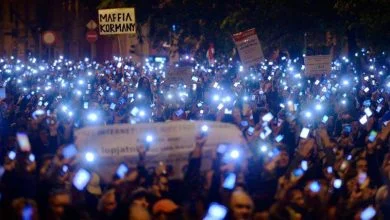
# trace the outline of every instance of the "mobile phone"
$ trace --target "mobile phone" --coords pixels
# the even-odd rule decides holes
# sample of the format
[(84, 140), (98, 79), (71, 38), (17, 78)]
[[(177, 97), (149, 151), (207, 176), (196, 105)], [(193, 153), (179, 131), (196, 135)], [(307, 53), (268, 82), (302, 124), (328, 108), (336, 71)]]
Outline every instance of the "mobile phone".
[(381, 109), (382, 111), (382, 106), (380, 105), (378, 105), (376, 109), (376, 112), (379, 113), (380, 113)]
[(313, 181), (309, 186), (309, 188), (312, 192), (317, 193), (319, 192), (321, 187), (319, 182), (317, 181)]
[(70, 144), (70, 145), (65, 146), (62, 151), (62, 153), (65, 159), (68, 159), (74, 157), (78, 152), (78, 151), (75, 145), (74, 144)]
[(61, 176), (65, 175), (69, 170), (69, 169), (68, 165), (63, 165), (61, 168)]
[(232, 110), (226, 109), (225, 107), (225, 112), (223, 113), (228, 114), (232, 114)]
[(113, 110), (115, 110), (116, 104), (115, 103), (111, 103), (110, 105), (110, 109)]
[(300, 134), (300, 137), (304, 139), (306, 139), (308, 137), (310, 130), (309, 128), (303, 128)]
[[(202, 102), (199, 102), (197, 105), (198, 108), (202, 107), (203, 103), (202, 105)], [(226, 111), (226, 110), (225, 109), (225, 111)]]
[(207, 125), (203, 125), (201, 128), (201, 137), (203, 137), (207, 136), (209, 128)]
[(327, 115), (324, 115), (322, 119), (322, 123), (327, 123), (327, 122), (329, 118)]
[(362, 116), (359, 120), (359, 122), (363, 125), (365, 125), (367, 123), (368, 119), (366, 115)]
[(124, 163), (121, 163), (118, 167), (116, 171), (116, 175), (121, 179), (123, 179), (129, 170), (128, 166)]
[(273, 118), (273, 117), (272, 113), (268, 112), (270, 113), (265, 114), (262, 118), (263, 121), (268, 122), (272, 120)]
[(33, 209), (31, 205), (29, 204), (25, 204), (27, 205), (24, 205), (22, 212), (22, 219), (33, 219)]
[(343, 132), (346, 134), (344, 135), (349, 135), (351, 133), (352, 129), (351, 125), (347, 124), (349, 125), (345, 125), (343, 129)]
[(6, 98), (6, 93), (5, 88), (0, 88), (0, 99), (2, 99)]
[(209, 208), (205, 217), (204, 220), (220, 220), (225, 219), (225, 218), (227, 214), (228, 209), (224, 206), (220, 204), (214, 202), (210, 204)]
[(376, 210), (372, 207), (374, 206), (370, 206), (368, 207), (361, 212), (360, 217), (363, 220), (369, 220), (373, 218), (376, 214)]
[(278, 135), (275, 139), (275, 141), (279, 143), (280, 142), (283, 140), (284, 136), (282, 135)]
[(192, 81), (196, 82), (200, 79), (198, 77), (194, 76), (192, 77)]
[(240, 125), (241, 123), (241, 126), (246, 127), (249, 125), (248, 121), (241, 121)]
[(367, 116), (367, 117), (371, 117), (373, 113), (372, 112), (370, 108), (365, 108), (364, 111)]
[(303, 170), (299, 168), (300, 169), (295, 169), (293, 172), (293, 174), (295, 177), (299, 177), (303, 175), (304, 174), (304, 170)]
[(21, 151), (26, 152), (32, 151), (31, 150), (31, 145), (29, 141), (28, 137), (26, 133), (19, 133), (19, 132), (16, 134), (18, 143), (20, 147)]
[(308, 162), (305, 160), (304, 159), (301, 163), (301, 168), (305, 171), (309, 170), (308, 169)]
[(234, 188), (236, 180), (236, 174), (234, 173), (229, 173), (225, 179), (223, 184), (223, 188), (231, 190)]
[(77, 189), (81, 191), (82, 190), (86, 187), (92, 176), (91, 177), (91, 173), (86, 170), (82, 168), (78, 170), (73, 179), (73, 184), (76, 188)]
[(366, 100), (363, 102), (363, 106), (368, 107), (372, 106), (371, 105), (371, 101), (370, 100)]
[(247, 131), (248, 135), (253, 135), (253, 134), (255, 130), (255, 128), (253, 127), (249, 127)]
[(218, 153), (223, 154), (226, 152), (227, 148), (228, 147), (224, 144), (220, 144), (219, 146), (218, 144), (217, 151)]
[(34, 154), (30, 154), (28, 158), (30, 159), (28, 160), (32, 163), (35, 162), (35, 158)]
[(16, 157), (16, 153), (14, 151), (10, 151), (8, 154), (8, 158), (11, 160), (14, 160)]
[(369, 135), (368, 139), (370, 142), (374, 142), (375, 139), (377, 135), (377, 132), (373, 130), (372, 130)]
[(175, 113), (177, 117), (179, 117), (185, 112), (181, 109), (180, 109), (175, 112)]
[(333, 173), (333, 169), (332, 166), (328, 166), (327, 168), (327, 172), (328, 174), (332, 174)]
[(88, 109), (88, 102), (84, 102), (83, 107), (84, 109)]
[(366, 181), (367, 177), (367, 173), (363, 172), (359, 172), (358, 177), (358, 183), (361, 185)]
[(342, 180), (340, 179), (335, 179), (333, 182), (333, 184), (334, 188), (339, 189), (342, 185)]

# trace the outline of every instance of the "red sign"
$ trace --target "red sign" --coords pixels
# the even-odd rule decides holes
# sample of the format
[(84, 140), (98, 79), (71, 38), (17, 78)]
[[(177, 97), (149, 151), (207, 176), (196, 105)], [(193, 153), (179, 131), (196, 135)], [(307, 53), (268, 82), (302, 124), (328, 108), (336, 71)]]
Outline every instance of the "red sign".
[(43, 41), (46, 45), (50, 45), (49, 46), (54, 44), (56, 41), (56, 34), (52, 31), (45, 31), (42, 36)]
[(97, 41), (98, 37), (98, 35), (96, 31), (92, 30), (88, 31), (86, 34), (86, 38), (89, 43), (95, 43)]

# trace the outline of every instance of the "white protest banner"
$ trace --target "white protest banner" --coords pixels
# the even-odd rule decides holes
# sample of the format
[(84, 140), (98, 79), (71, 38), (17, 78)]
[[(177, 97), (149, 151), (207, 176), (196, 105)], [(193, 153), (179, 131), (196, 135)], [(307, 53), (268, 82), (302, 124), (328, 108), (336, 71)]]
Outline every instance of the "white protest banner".
[(169, 67), (167, 72), (166, 74), (165, 83), (172, 84), (177, 84), (175, 85), (182, 84), (189, 85), (193, 82), (191, 82), (192, 72), (192, 67), (190, 66), (177, 66), (173, 65)]
[(313, 76), (318, 75), (327, 74), (331, 72), (331, 65), (332, 59), (330, 55), (317, 55), (315, 56), (305, 56), (304, 58), (305, 70), (305, 74), (308, 75)]
[(135, 10), (134, 8), (117, 8), (113, 9), (102, 9), (98, 11), (99, 17), (99, 31), (100, 35), (126, 34), (132, 34), (136, 33), (136, 29)]
[(233, 35), (233, 38), (235, 43), (242, 63), (244, 67), (250, 67), (259, 64), (264, 58), (260, 42), (256, 33), (256, 29), (249, 29), (249, 30), (237, 33)]
[(154, 139), (149, 150), (146, 155), (147, 167), (156, 167), (160, 161), (173, 166), (175, 173), (175, 177), (179, 177), (184, 166), (188, 163), (189, 153), (194, 149), (195, 143), (195, 137), (200, 131), (203, 124), (209, 127), (207, 142), (203, 148), (202, 165), (203, 168), (210, 168), (211, 162), (211, 155), (219, 144), (226, 143), (239, 145), (243, 142), (241, 131), (231, 124), (222, 123), (218, 122), (202, 121), (191, 122), (187, 121), (179, 121), (177, 122), (154, 123), (144, 124), (120, 124), (105, 126), (88, 127), (76, 131), (76, 144), (81, 153), (90, 152), (94, 152), (97, 156), (96, 167), (97, 171), (104, 179), (108, 179), (115, 171), (117, 165), (123, 161), (135, 165), (138, 159), (137, 147), (143, 146), (147, 135), (152, 135)]

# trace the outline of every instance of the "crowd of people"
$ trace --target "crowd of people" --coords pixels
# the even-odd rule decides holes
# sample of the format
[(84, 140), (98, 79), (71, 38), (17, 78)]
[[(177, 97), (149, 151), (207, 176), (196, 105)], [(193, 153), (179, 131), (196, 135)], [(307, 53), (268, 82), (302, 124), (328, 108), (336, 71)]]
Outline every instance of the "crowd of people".
[[(129, 219), (133, 220), (164, 219), (354, 219), (390, 219), (390, 155), (389, 151), (390, 117), (390, 98), (389, 57), (386, 52), (376, 54), (363, 49), (353, 57), (339, 57), (332, 62), (332, 72), (320, 75), (306, 74), (302, 57), (293, 59), (284, 53), (272, 61), (264, 61), (256, 67), (245, 68), (235, 59), (221, 58), (212, 64), (198, 62), (185, 55), (175, 67), (188, 67), (192, 69), (191, 83), (169, 83), (169, 69), (162, 59), (148, 59), (142, 64), (135, 63), (129, 58), (116, 58), (101, 64), (87, 59), (77, 62), (63, 58), (48, 62), (30, 58), (25, 62), (12, 57), (0, 59), (0, 84), (2, 88), (0, 104), (0, 163), (0, 219)], [(215, 146), (212, 165), (208, 170), (201, 170), (203, 147), (209, 137), (201, 133), (194, 135), (195, 145), (188, 158), (188, 166), (182, 179), (173, 178), (169, 166), (163, 163), (154, 169), (148, 169), (148, 143), (138, 149), (139, 159), (136, 167), (118, 164), (127, 168), (122, 176), (118, 170), (110, 182), (102, 181), (100, 176), (80, 159), (78, 155), (68, 151), (75, 140), (74, 131), (83, 127), (123, 123), (133, 124), (172, 121), (179, 120), (209, 120), (235, 124), (247, 142), (241, 147), (249, 149), (248, 154), (238, 160), (236, 154), (226, 161), (224, 146)], [(89, 175), (84, 187), (77, 183)]]

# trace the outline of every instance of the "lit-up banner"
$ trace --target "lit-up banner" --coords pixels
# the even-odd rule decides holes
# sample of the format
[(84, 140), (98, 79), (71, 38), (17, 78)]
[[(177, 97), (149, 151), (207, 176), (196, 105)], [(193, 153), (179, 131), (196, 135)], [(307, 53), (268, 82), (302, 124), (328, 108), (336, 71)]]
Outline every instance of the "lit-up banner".
[(98, 11), (99, 17), (99, 31), (100, 35), (126, 34), (136, 34), (135, 8), (116, 8), (114, 9), (102, 9)]
[(331, 65), (332, 59), (330, 55), (318, 55), (314, 56), (308, 56), (304, 57), (305, 71), (305, 75), (313, 76), (317, 75), (328, 74), (331, 72)]
[(202, 167), (206, 168), (210, 168), (212, 154), (215, 153), (217, 146), (224, 143), (237, 144), (237, 146), (242, 143), (242, 133), (237, 127), (231, 124), (217, 122), (201, 121), (192, 122), (188, 121), (180, 121), (176, 122), (155, 123), (143, 124), (119, 124), (104, 126), (87, 127), (76, 131), (76, 145), (81, 153), (89, 152), (93, 152), (97, 155), (96, 164), (96, 168), (99, 173), (104, 176), (111, 175), (115, 172), (116, 166), (123, 161), (135, 165), (138, 159), (137, 147), (141, 147), (145, 143), (147, 135), (153, 137), (150, 149), (146, 155), (146, 162), (147, 167), (156, 167), (161, 162), (172, 165), (174, 168), (176, 176), (180, 176), (182, 168), (188, 163), (189, 153), (194, 150), (195, 142), (195, 136), (199, 134), (203, 125), (208, 125), (208, 136), (206, 144), (203, 148)]
[(259, 64), (264, 58), (262, 48), (255, 29), (249, 29), (249, 30), (237, 33), (233, 35), (233, 38), (235, 43), (242, 63), (244, 67), (250, 67)]

